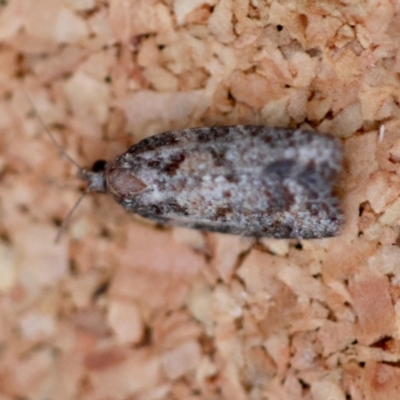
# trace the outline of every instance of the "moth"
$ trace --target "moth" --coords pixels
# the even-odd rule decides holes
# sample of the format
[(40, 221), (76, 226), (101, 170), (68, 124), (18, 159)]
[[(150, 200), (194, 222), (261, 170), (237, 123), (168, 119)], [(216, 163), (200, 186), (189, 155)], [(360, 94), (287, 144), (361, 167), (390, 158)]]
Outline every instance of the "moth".
[(334, 194), (335, 183), (342, 166), (342, 149), (339, 141), (329, 136), (299, 129), (272, 128), (263, 126), (218, 126), (185, 129), (166, 132), (145, 139), (134, 145), (114, 160), (95, 162), (93, 170), (79, 169), (78, 177), (87, 182), (87, 192), (108, 193), (127, 210), (159, 223), (217, 232), (256, 237), (291, 238), (322, 238), (337, 235), (344, 218), (337, 198)]
[[(159, 223), (230, 234), (258, 237), (289, 238), (322, 238), (337, 235), (344, 220), (338, 199), (334, 194), (336, 181), (342, 169), (342, 148), (339, 139), (307, 130), (245, 125), (202, 127), (171, 131), (145, 138), (112, 161), (98, 160), (90, 170), (82, 167), (60, 146), (44, 123), (29, 96), (24, 92), (27, 99), (49, 138), (67, 159), (78, 168), (78, 178), (88, 183), (86, 192), (108, 193), (127, 210)], [(82, 195), (69, 213), (63, 224), (79, 205)], [(57, 237), (57, 242), (63, 230), (62, 226)]]

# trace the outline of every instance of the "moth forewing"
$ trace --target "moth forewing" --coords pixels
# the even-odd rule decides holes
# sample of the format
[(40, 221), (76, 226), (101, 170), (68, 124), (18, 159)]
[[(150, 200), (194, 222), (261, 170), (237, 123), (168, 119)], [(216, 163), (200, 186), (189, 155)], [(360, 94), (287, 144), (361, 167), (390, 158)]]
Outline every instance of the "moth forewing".
[(278, 238), (316, 238), (329, 237), (337, 234), (344, 219), (337, 200), (333, 193), (336, 179), (341, 170), (342, 162), (341, 144), (337, 139), (310, 131), (254, 126), (223, 126), (195, 128), (167, 132), (147, 138), (136, 144), (113, 161), (106, 163), (102, 171), (89, 176), (89, 190), (104, 191), (112, 194), (116, 201), (128, 210), (157, 222), (225, 233), (259, 237), (266, 236)]

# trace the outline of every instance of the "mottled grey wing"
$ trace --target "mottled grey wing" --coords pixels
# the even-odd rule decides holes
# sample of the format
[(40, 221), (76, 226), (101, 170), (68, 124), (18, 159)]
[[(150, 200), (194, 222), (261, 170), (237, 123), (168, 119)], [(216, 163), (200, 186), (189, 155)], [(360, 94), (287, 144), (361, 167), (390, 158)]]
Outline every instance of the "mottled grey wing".
[(266, 236), (278, 238), (313, 238), (333, 236), (337, 233), (343, 218), (336, 199), (332, 194), (334, 182), (341, 169), (341, 147), (339, 142), (331, 137), (307, 131), (251, 126), (229, 126), (227, 127), (197, 128), (167, 132), (147, 138), (132, 147), (125, 153), (107, 165), (107, 172), (127, 170), (143, 184), (144, 189), (137, 192), (112, 191), (116, 200), (127, 209), (155, 221), (205, 230), (259, 237)]

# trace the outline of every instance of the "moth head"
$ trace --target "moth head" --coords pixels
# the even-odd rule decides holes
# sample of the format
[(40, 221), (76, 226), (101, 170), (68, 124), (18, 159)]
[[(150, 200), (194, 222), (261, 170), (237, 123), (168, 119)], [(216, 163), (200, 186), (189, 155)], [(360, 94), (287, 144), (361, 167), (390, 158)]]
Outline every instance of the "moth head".
[(96, 192), (105, 193), (107, 190), (105, 175), (105, 171), (107, 162), (104, 160), (98, 160), (92, 166), (91, 170), (83, 168), (79, 169), (77, 176), (80, 179), (88, 183), (87, 192)]

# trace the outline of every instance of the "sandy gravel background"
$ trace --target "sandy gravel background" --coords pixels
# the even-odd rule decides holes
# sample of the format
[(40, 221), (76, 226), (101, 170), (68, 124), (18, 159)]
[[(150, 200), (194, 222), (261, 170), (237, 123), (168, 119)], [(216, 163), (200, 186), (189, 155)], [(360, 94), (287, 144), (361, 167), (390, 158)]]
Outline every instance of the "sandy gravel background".
[[(0, 2), (0, 400), (22, 399), (155, 400), (159, 399), (212, 400), (328, 400), (394, 399), (400, 397), (400, 134), (399, 85), (400, 61), (400, 3), (394, 0), (322, 1), (298, 0), (4, 0)], [(344, 145), (344, 170), (338, 188), (347, 222), (338, 238), (318, 240), (255, 240), (174, 228), (162, 228), (126, 212), (109, 196), (97, 195), (86, 196), (57, 245), (53, 243), (60, 226), (85, 186), (75, 178), (76, 168), (60, 155), (37, 120), (22, 90), (28, 93), (44, 122), (61, 145), (81, 166), (90, 166), (96, 159), (111, 159), (144, 137), (164, 131), (194, 126), (240, 123), (309, 128), (341, 138)]]

